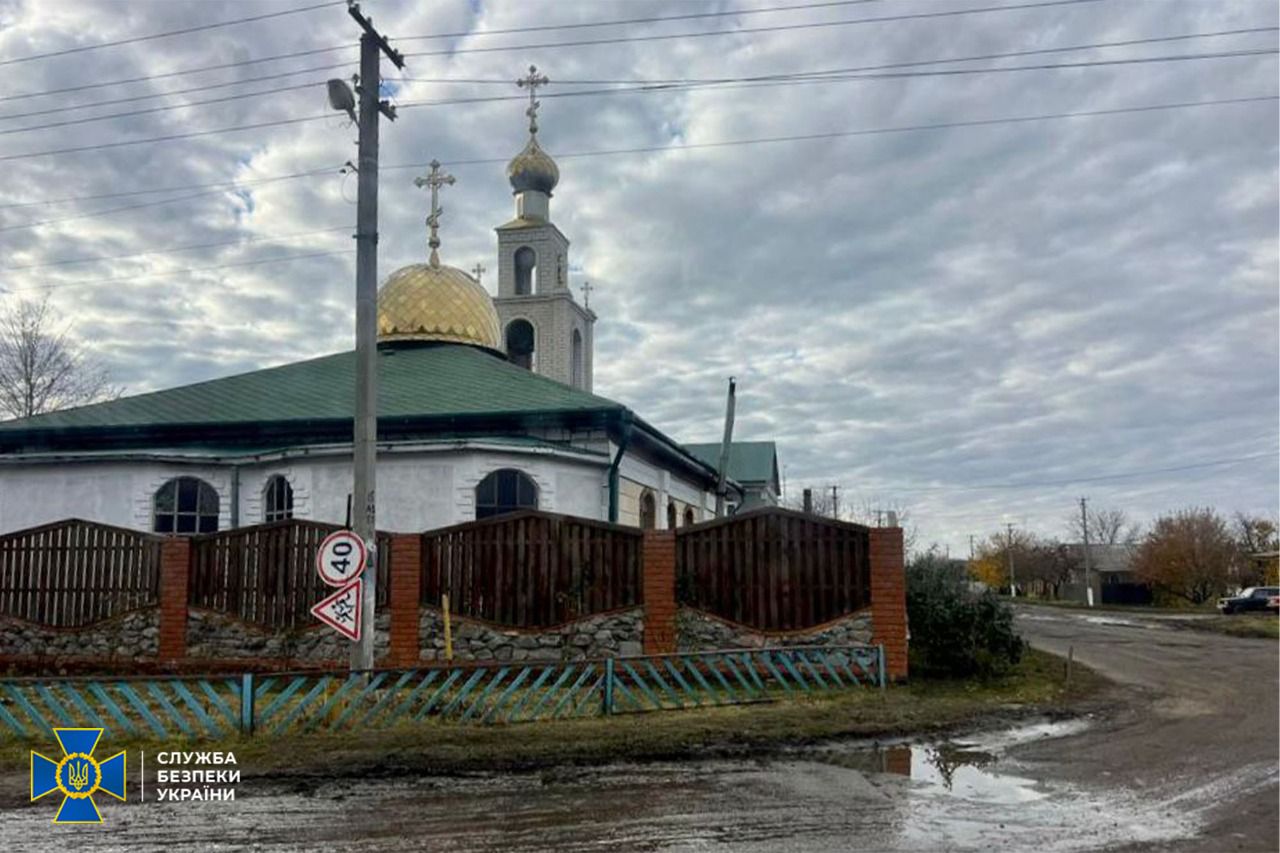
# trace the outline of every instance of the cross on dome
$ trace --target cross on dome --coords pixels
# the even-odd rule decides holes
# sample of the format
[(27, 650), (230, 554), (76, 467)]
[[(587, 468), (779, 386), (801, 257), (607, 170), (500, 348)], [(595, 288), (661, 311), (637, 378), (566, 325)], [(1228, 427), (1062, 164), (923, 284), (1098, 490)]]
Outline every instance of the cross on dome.
[(479, 261), (471, 270), (477, 282), (481, 282), (482, 276), (487, 270)]
[(536, 66), (531, 65), (527, 76), (516, 81), (519, 87), (529, 89), (530, 107), (525, 111), (530, 120), (529, 128), (531, 135), (536, 135), (538, 129), (537, 122), (537, 111), (541, 103), (536, 99), (536, 88), (547, 85), (551, 82), (546, 75), (538, 75)]
[(431, 170), (428, 175), (415, 178), (414, 183), (418, 188), (429, 187), (431, 192), (431, 211), (426, 220), (430, 230), (429, 245), (431, 250), (430, 257), (431, 266), (439, 266), (438, 248), (441, 244), (438, 235), (439, 219), (444, 210), (439, 204), (439, 191), (441, 187), (456, 184), (456, 177), (440, 171), (441, 165), (438, 160), (433, 160), (429, 163)]

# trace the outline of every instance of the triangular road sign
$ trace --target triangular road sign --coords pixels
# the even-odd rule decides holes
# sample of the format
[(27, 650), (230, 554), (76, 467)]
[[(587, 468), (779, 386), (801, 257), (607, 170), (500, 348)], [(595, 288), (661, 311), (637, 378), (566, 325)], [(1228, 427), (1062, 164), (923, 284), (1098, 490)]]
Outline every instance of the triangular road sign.
[(358, 641), (361, 636), (361, 617), (363, 593), (363, 579), (358, 579), (352, 583), (336, 591), (312, 607), (310, 612), (321, 621), (353, 641)]

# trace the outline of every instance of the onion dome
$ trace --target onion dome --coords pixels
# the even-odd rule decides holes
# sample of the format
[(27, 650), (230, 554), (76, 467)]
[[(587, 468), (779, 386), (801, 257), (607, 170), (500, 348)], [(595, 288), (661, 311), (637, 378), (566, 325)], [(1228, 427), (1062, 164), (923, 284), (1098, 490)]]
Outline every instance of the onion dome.
[(413, 264), (395, 271), (380, 289), (378, 297), (378, 342), (401, 341), (433, 341), (474, 345), (500, 352), (502, 348), (499, 319), (491, 297), (480, 283), (462, 270), (439, 264), (438, 258), (435, 263)]
[(507, 176), (515, 193), (533, 190), (550, 195), (557, 184), (560, 176), (557, 164), (538, 144), (536, 136), (531, 134), (528, 142), (522, 151), (511, 160), (507, 168)]

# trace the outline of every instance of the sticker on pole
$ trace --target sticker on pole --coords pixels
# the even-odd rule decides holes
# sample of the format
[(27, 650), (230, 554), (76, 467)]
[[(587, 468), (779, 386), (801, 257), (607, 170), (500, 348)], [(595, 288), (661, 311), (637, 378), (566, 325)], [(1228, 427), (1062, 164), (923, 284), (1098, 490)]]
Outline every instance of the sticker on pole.
[(322, 581), (331, 587), (345, 587), (361, 576), (367, 562), (368, 553), (364, 542), (352, 530), (339, 530), (330, 534), (323, 540), (317, 553), (316, 567)]
[(327, 597), (312, 607), (310, 611), (315, 617), (352, 641), (358, 641), (361, 636), (361, 620), (363, 585), (363, 579), (358, 579)]

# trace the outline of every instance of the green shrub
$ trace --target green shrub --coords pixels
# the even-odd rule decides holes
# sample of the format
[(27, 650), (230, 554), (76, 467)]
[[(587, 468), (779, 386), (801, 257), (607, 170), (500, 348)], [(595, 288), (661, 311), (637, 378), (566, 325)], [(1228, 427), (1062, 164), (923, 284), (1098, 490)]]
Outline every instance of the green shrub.
[(962, 567), (928, 553), (907, 566), (907, 606), (910, 635), (910, 668), (913, 675), (940, 678), (988, 678), (1002, 675), (1020, 661), (1025, 645), (1014, 629), (1012, 609), (991, 591), (974, 592)]

